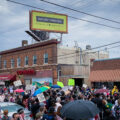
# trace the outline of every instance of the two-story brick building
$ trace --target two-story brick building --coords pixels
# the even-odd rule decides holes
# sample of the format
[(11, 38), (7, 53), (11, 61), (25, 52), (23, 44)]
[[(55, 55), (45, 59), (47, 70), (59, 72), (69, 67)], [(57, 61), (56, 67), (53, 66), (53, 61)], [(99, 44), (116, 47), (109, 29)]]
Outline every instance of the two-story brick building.
[(24, 44), (27, 41), (23, 41), (22, 46), (22, 47), (15, 48), (10, 50), (5, 50), (7, 51), (0, 52), (1, 69), (0, 70), (0, 80), (9, 81), (17, 80), (21, 79), (23, 83), (28, 84), (26, 83), (31, 83), (31, 81), (38, 81), (36, 80), (43, 82), (43, 81), (50, 82), (55, 84), (57, 80), (57, 44), (60, 43), (56, 40), (55, 39), (44, 42), (42, 42), (30, 45)]

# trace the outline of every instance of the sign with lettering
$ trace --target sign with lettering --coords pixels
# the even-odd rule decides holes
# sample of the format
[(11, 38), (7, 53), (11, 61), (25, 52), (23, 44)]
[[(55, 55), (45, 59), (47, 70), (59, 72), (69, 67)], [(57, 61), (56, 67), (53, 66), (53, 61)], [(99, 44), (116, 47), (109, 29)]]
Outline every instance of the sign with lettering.
[(5, 82), (1, 81), (0, 80), (0, 85), (5, 85)]
[(62, 14), (50, 13), (39, 11), (31, 11), (30, 14), (30, 29), (33, 30), (38, 30), (51, 32), (66, 33), (68, 32), (68, 24), (67, 15)]
[(38, 94), (37, 96), (39, 100), (39, 102), (47, 101), (46, 100), (42, 92), (41, 94)]
[(28, 84), (27, 86), (26, 84), (26, 90), (31, 90), (32, 89), (32, 85)]
[(4, 95), (0, 95), (0, 102), (4, 102), (5, 96)]
[(31, 69), (32, 70), (21, 70), (17, 71), (17, 74), (20, 75), (35, 75), (36, 71)]
[(21, 86), (22, 84), (21, 80), (18, 80), (14, 82), (14, 86), (17, 87), (17, 86)]
[(84, 86), (82, 87), (87, 88), (87, 85), (85, 84), (82, 85)]
[(68, 86), (74, 86), (75, 84), (75, 80), (73, 79), (69, 79), (68, 82)]

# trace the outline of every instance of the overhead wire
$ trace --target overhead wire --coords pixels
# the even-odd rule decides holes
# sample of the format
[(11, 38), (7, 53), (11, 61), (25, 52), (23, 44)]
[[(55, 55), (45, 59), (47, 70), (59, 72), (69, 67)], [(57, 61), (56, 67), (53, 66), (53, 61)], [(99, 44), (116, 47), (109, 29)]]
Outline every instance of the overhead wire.
[[(95, 3), (88, 4), (90, 2), (95, 0), (92, 0), (85, 4), (83, 4), (82, 6), (79, 6), (79, 8), (83, 9), (87, 7), (87, 10), (89, 6), (91, 7), (92, 6), (94, 5)], [(82, 1), (84, 2), (87, 2), (82, 0), (79, 1), (75, 1), (74, 3), (70, 4), (70, 6), (76, 6), (76, 3), (78, 5), (79, 3), (82, 3)], [(61, 8), (61, 11), (67, 10), (66, 9)], [(60, 10), (58, 10), (54, 12), (59, 12)], [(77, 3), (78, 3), (78, 4)]]
[[(88, 2), (87, 1), (80, 1), (80, 2), (79, 1), (71, 6), (76, 6), (76, 4), (78, 5), (80, 3), (82, 4), (82, 6), (80, 6), (82, 9), (83, 7), (86, 8), (87, 7), (88, 8), (88, 6), (92, 5), (93, 3), (90, 2), (93, 2), (94, 0), (88, 1)], [(84, 2), (85, 4), (81, 3)], [(90, 4), (89, 4), (90, 3)]]
[(105, 20), (116, 23), (120, 24), (120, 22), (110, 19), (103, 17), (95, 15), (82, 11), (71, 8), (70, 8), (66, 6), (61, 5), (56, 3), (50, 2), (46, 0), (40, 0), (40, 1), (50, 4), (60, 7), (74, 11), (80, 13), (90, 16), (101, 19)]
[[(87, 22), (98, 25), (102, 26), (116, 29), (120, 29), (119, 27), (115, 27), (107, 25), (100, 23), (99, 23), (92, 21), (88, 20), (75, 17), (68, 15), (68, 17), (79, 20), (86, 22)], [(56, 12), (48, 10), (41, 8), (40, 8), (30, 5), (18, 2), (12, 1), (13, 0), (8, 0), (6, 1), (10, 2), (21, 5), (29, 7), (38, 9), (43, 10), (47, 12), (53, 13), (57, 13)]]
[(104, 51), (115, 48), (120, 47), (120, 45), (118, 45), (116, 46), (111, 47), (105, 49), (107, 50), (103, 49), (91, 52), (86, 52), (87, 54), (96, 53), (102, 51)]
[[(99, 47), (103, 47), (107, 45), (103, 45), (104, 46), (101, 46), (93, 48), (91, 49), (98, 49)], [(109, 44), (108, 45), (110, 45), (115, 44), (113, 43)], [(45, 9), (41, 9), (41, 8), (39, 9), (43, 10)], [(34, 7), (37, 9), (38, 9), (38, 8)], [(10, 0), (6, 0), (8, 1)], [(28, 6), (29, 6), (29, 5), (28, 4)], [(118, 43), (118, 42), (117, 41), (117, 43)], [(75, 52), (75, 54), (76, 54), (76, 53)], [(66, 56), (66, 55), (65, 54), (65, 56)], [(59, 56), (58, 55), (58, 57), (59, 57)]]

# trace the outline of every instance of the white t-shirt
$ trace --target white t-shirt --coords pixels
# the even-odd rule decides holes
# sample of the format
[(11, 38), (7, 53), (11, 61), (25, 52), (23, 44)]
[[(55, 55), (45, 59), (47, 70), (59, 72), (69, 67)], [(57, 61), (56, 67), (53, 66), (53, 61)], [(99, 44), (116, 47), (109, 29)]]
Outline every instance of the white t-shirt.
[(58, 108), (58, 107), (62, 107), (62, 105), (61, 104), (57, 102), (55, 108), (56, 113)]

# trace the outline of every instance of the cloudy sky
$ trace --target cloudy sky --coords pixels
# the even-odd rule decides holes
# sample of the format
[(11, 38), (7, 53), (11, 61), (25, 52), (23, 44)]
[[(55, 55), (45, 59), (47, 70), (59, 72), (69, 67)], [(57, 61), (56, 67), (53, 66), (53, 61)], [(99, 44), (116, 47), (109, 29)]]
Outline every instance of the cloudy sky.
[[(0, 47), (0, 51), (3, 51), (8, 49), (15, 48), (21, 46), (21, 41), (24, 40), (28, 40), (29, 44), (33, 43), (32, 42), (32, 38), (24, 32), (29, 29), (29, 10), (39, 10), (37, 9), (28, 7), (16, 4), (6, 0), (0, 0)], [(70, 47), (75, 45), (75, 41), (77, 41), (79, 47), (83, 48), (84, 50), (86, 45), (91, 45), (93, 49), (95, 47), (120, 41), (120, 29), (115, 29), (86, 22), (68, 17), (68, 34), (63, 34), (63, 37), (62, 44), (66, 46), (66, 45), (70, 46)], [(119, 22), (120, 22), (120, 0), (45, 0), (55, 3), (81, 11), (98, 16), (113, 20)], [(106, 20), (101, 19), (84, 14), (77, 12), (69, 10), (56, 6), (49, 4), (39, 0), (10, 0), (17, 2), (26, 4), (37, 7), (43, 9), (59, 13), (67, 14), (68, 16), (72, 16), (81, 19), (87, 20), (98, 23), (107, 25), (113, 27), (120, 28), (120, 23), (111, 22)], [(101, 48), (97, 49), (99, 50), (103, 50), (107, 47), (110, 55), (110, 58), (120, 57), (120, 43), (119, 43), (108, 46)], [(60, 38), (60, 34), (54, 33), (55, 34), (51, 34), (51, 38), (55, 38), (59, 39)]]

